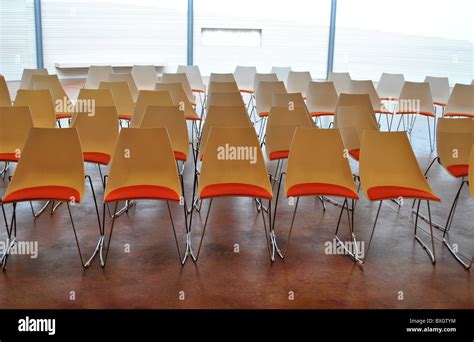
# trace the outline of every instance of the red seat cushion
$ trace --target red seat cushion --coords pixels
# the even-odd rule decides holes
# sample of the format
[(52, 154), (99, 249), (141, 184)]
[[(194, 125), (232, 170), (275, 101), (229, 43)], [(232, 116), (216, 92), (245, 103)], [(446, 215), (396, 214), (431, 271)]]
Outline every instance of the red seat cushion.
[(441, 199), (433, 195), (424, 191), (418, 189), (396, 186), (378, 186), (368, 189), (367, 194), (370, 200), (373, 201), (383, 200), (390, 199), (396, 199), (400, 197), (405, 198), (412, 198), (429, 200), (438, 201)]
[(288, 158), (289, 150), (283, 150), (281, 151), (274, 151), (269, 154), (270, 161), (271, 160), (283, 159)]
[(17, 162), (19, 159), (16, 153), (0, 153), (0, 161), (8, 161)]
[(177, 151), (174, 151), (175, 160), (186, 161), (187, 159), (185, 154), (181, 152)]
[(193, 92), (204, 93), (205, 93), (205, 90), (201, 89), (192, 89)]
[(116, 189), (112, 191), (104, 198), (104, 202), (119, 201), (123, 200), (140, 199), (156, 199), (178, 201), (180, 200), (180, 195), (173, 190), (166, 187), (153, 185), (136, 185), (132, 186), (128, 186)]
[(354, 150), (350, 150), (349, 153), (355, 160), (359, 161), (360, 157), (360, 149), (352, 149)]
[(132, 119), (132, 115), (130, 114), (121, 114), (117, 116), (120, 118), (118, 119), (122, 120), (126, 120), (131, 121)]
[(272, 194), (263, 188), (259, 187), (260, 186), (238, 183), (224, 183), (222, 184), (215, 184), (206, 186), (201, 192), (200, 197), (201, 199), (214, 197), (229, 196), (239, 196), (254, 197), (259, 198), (272, 199)]
[(73, 199), (77, 204), (81, 200), (79, 192), (75, 189), (69, 187), (63, 186), (37, 186), (39, 187), (34, 187), (22, 189), (15, 191), (2, 199), (2, 203), (15, 202), (37, 200), (48, 200), (69, 201)]
[(315, 117), (316, 116), (326, 116), (335, 115), (335, 113), (333, 112), (310, 112), (311, 116)]
[(61, 119), (72, 118), (72, 114), (68, 113), (58, 113), (56, 114), (56, 118), (57, 120)]
[(322, 183), (301, 183), (293, 186), (289, 188), (287, 193), (287, 197), (296, 197), (310, 195), (318, 195), (337, 196), (347, 198), (358, 199), (359, 197), (355, 192), (345, 187), (330, 184)]
[(450, 172), (452, 176), (457, 177), (468, 177), (469, 165), (464, 165), (460, 164), (462, 165), (452, 165), (447, 167), (448, 171)]
[(448, 117), (458, 117), (456, 116), (465, 117), (474, 118), (474, 113), (447, 113), (443, 116)]
[(193, 115), (189, 115), (185, 116), (186, 120), (194, 120), (196, 121), (201, 120), (201, 117)]
[(269, 112), (261, 112), (257, 115), (259, 115), (259, 117), (268, 117), (269, 116)]
[(111, 158), (109, 154), (98, 152), (83, 152), (83, 157), (85, 162), (98, 163), (96, 164), (108, 165), (108, 162), (109, 164)]
[(433, 112), (429, 112), (421, 111), (420, 112), (414, 111), (400, 111), (396, 113), (399, 114), (419, 114), (424, 116), (435, 117), (435, 114)]
[(253, 94), (255, 92), (252, 90), (244, 89), (240, 89), (240, 92)]

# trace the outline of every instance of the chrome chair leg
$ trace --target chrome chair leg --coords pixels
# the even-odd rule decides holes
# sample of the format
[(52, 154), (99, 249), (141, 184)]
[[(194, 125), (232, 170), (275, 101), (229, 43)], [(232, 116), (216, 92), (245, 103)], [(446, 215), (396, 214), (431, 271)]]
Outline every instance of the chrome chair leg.
[[(415, 224), (414, 235), (415, 233), (415, 239), (422, 247), (426, 252), (430, 258), (433, 265), (434, 264), (436, 263), (435, 252), (434, 240), (433, 231), (433, 226), (431, 220), (431, 213), (429, 201), (427, 200), (427, 204), (429, 220), (430, 229), (431, 243), (431, 250), (427, 245), (427, 244), (423, 242), (419, 236), (417, 235), (417, 231), (418, 215), (416, 215)], [(417, 208), (417, 212), (419, 212), (420, 204), (421, 204), (421, 200), (419, 200)]]

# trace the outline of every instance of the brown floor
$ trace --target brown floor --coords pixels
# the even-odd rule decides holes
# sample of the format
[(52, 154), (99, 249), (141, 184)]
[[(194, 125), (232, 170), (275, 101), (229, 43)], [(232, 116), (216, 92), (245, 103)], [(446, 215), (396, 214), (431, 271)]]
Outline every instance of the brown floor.
[[(9, 258), (7, 271), (0, 275), (0, 308), (474, 308), (474, 289), (471, 272), (464, 270), (441, 244), (439, 231), (435, 231), (437, 263), (433, 266), (424, 250), (413, 240), (413, 218), (410, 212), (411, 202), (398, 209), (394, 203), (386, 203), (383, 207), (368, 259), (363, 268), (356, 266), (347, 256), (326, 255), (324, 242), (332, 240), (339, 209), (328, 204), (325, 212), (317, 199), (309, 198), (301, 200), (288, 256), (285, 261), (269, 262), (261, 216), (250, 199), (223, 198), (215, 200), (200, 259), (196, 265), (189, 261), (184, 267), (180, 267), (165, 204), (156, 202), (139, 202), (129, 213), (118, 219), (106, 269), (101, 269), (96, 259), (88, 270), (81, 269), (72, 231), (64, 204), (52, 217), (47, 212), (34, 221), (27, 203), (18, 207), (18, 239), (39, 241), (39, 255), (37, 259), (14, 255)], [(457, 242), (464, 256), (474, 256), (474, 202), (465, 189), (461, 197), (450, 237), (452, 242)], [(444, 222), (459, 182), (451, 177), (437, 164), (431, 171), (429, 180), (436, 193), (443, 199), (442, 204), (432, 204), (434, 221)], [(89, 190), (85, 202), (72, 208), (84, 253), (89, 254), (94, 248), (98, 228)], [(377, 206), (362, 198), (355, 213), (357, 239), (368, 242)], [(433, 157), (429, 152), (426, 123), (419, 119), (412, 141), (421, 166), (425, 168)], [(277, 229), (282, 246), (286, 240), (292, 209), (282, 200), (279, 205)], [(173, 206), (174, 218), (183, 243), (184, 222), (181, 208)], [(186, 196), (191, 196), (192, 180), (192, 163), (188, 163), (185, 175)], [(102, 192), (96, 167), (88, 166), (87, 171), (95, 180), (95, 188), (101, 200)], [(204, 218), (204, 214), (194, 216), (195, 248)], [(69, 81), (65, 86), (73, 98), (77, 93), (80, 81)], [(0, 182), (0, 195), (5, 191), (7, 181)], [(240, 244), (240, 253), (234, 253), (234, 244)], [(347, 234), (347, 222), (343, 221), (342, 231)], [(130, 253), (123, 252), (126, 244), (130, 244)], [(71, 291), (75, 291), (76, 300), (70, 300)], [(428, 226), (419, 222), (420, 227), (426, 231)], [(294, 300), (289, 299), (290, 290), (294, 292)], [(403, 300), (399, 300), (399, 291), (403, 291)], [(2, 227), (2, 240), (6, 236)], [(269, 163), (269, 171), (275, 166)]]

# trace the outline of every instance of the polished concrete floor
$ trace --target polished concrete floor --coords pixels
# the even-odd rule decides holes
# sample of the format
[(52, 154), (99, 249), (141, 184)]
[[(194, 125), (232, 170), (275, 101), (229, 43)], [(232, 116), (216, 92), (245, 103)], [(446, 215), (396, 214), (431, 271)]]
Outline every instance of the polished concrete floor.
[[(286, 261), (269, 262), (261, 216), (249, 198), (221, 198), (214, 201), (199, 261), (195, 264), (189, 260), (182, 268), (179, 262), (165, 203), (151, 201), (139, 202), (126, 214), (117, 219), (106, 269), (101, 269), (97, 260), (85, 271), (81, 267), (66, 207), (62, 205), (52, 217), (47, 211), (35, 220), (27, 203), (18, 205), (18, 240), (39, 241), (39, 257), (33, 260), (28, 256), (13, 255), (9, 258), (7, 271), (0, 274), (0, 308), (474, 308), (474, 286), (471, 272), (464, 270), (441, 243), (441, 233), (435, 229), (437, 265), (432, 265), (426, 253), (413, 238), (414, 223), (410, 201), (399, 208), (393, 203), (384, 203), (366, 264), (362, 267), (355, 265), (347, 256), (325, 254), (325, 243), (332, 241), (340, 208), (327, 204), (324, 212), (320, 201), (312, 197), (301, 200)], [(461, 196), (450, 237), (451, 243), (457, 243), (462, 254), (469, 258), (474, 254), (474, 201), (465, 189)], [(85, 201), (72, 207), (83, 253), (88, 254), (94, 250), (98, 229), (91, 193), (89, 189)], [(442, 203), (431, 205), (434, 221), (444, 223), (459, 182), (448, 175), (439, 165), (435, 165), (429, 175), (429, 181), (435, 191), (442, 199)], [(378, 205), (362, 198), (355, 211), (355, 227), (357, 239), (367, 244)], [(425, 120), (418, 120), (412, 142), (421, 167), (425, 168), (434, 155), (430, 153)], [(285, 244), (293, 208), (281, 199), (278, 211), (276, 229), (281, 246)], [(171, 205), (182, 248), (184, 244), (184, 220), (181, 206)], [(193, 240), (196, 248), (207, 208), (205, 201), (201, 215), (194, 213)], [(102, 199), (102, 190), (96, 166), (88, 165), (85, 171), (92, 176), (98, 197)], [(186, 164), (185, 179), (186, 196), (191, 197), (193, 164)], [(66, 83), (67, 91), (74, 97), (80, 85), (78, 80)], [(0, 181), (0, 195), (5, 191), (7, 180)], [(347, 221), (343, 218), (342, 233), (347, 237)], [(427, 224), (419, 222), (420, 230), (429, 231)], [(2, 222), (0, 237), (5, 240), (6, 234)], [(11, 205), (7, 205), (7, 214), (11, 216)], [(427, 241), (429, 236), (422, 232), (421, 236)], [(269, 172), (276, 166), (269, 162)], [(13, 93), (16, 85), (11, 84)]]

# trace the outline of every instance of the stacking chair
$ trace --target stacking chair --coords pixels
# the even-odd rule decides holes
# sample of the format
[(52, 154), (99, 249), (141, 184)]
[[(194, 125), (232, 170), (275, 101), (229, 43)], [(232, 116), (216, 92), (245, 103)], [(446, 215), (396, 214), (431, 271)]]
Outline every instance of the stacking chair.
[(187, 96), (184, 90), (182, 83), (177, 82), (175, 83), (157, 83), (155, 86), (155, 90), (160, 91), (168, 91), (170, 94), (174, 105), (179, 107), (182, 112), (184, 113), (186, 120), (193, 120), (191, 121), (201, 120), (200, 116), (196, 113), (195, 108)]
[[(418, 200), (417, 211), (414, 233), (415, 239), (428, 254), (433, 264), (436, 262), (433, 232), (431, 221), (430, 201), (440, 201), (430, 187), (419, 166), (407, 136), (406, 132), (382, 132), (366, 130), (363, 135), (361, 146), (360, 164), (359, 168), (362, 187), (365, 195), (370, 201), (379, 201), (379, 205), (365, 256), (366, 260), (380, 212), (383, 200), (406, 199), (410, 198)], [(431, 248), (426, 245), (417, 234), (418, 224), (418, 214), (422, 200), (426, 201), (429, 217), (430, 226)]]
[(48, 75), (48, 70), (44, 68), (42, 69), (23, 69), (23, 71), (20, 83), (20, 87), (19, 89), (31, 90), (33, 85), (32, 84), (32, 80), (31, 80), (33, 75)]
[(186, 65), (179, 65), (176, 73), (185, 73), (187, 76), (193, 93), (197, 93), (199, 97), (201, 107), (204, 107), (205, 103), (205, 99), (206, 89), (199, 67), (196, 65), (184, 66)]
[(12, 103), (8, 87), (5, 79), (3, 75), (0, 75), (0, 107), (11, 107)]
[(112, 95), (115, 105), (119, 120), (131, 121), (134, 109), (134, 103), (132, 94), (128, 83), (124, 81), (120, 82), (101, 82), (99, 88), (100, 89), (109, 89)]
[(168, 91), (142, 90), (139, 95), (134, 111), (130, 125), (131, 127), (138, 128), (140, 127), (147, 107), (150, 106), (173, 106), (174, 104), (171, 96)]
[[(7, 228), (7, 232), (9, 244), (2, 258), (2, 266), (5, 270), (9, 253), (16, 241), (17, 223), (16, 210), (17, 204), (25, 201), (52, 200), (66, 202), (69, 216), (71, 222), (78, 251), (82, 266), (87, 267), (90, 262), (84, 263), (72, 215), (71, 205), (80, 203), (84, 199), (85, 183), (85, 177), (81, 144), (76, 128), (59, 129), (53, 128), (31, 128), (15, 172), (2, 199), (2, 207), (11, 202), (13, 209), (12, 218)], [(101, 230), (98, 208), (91, 179), (88, 177), (93, 194), (99, 228)]]
[(209, 95), (208, 99), (207, 104), (208, 107), (215, 106), (243, 106), (245, 109), (245, 104), (243, 99), (240, 93), (232, 92), (229, 93), (225, 92), (214, 92)]
[(29, 107), (0, 107), (0, 161), (4, 162), (5, 166), (0, 172), (0, 176), (4, 177), (8, 170), (10, 162), (16, 162), (19, 160), (22, 150), (30, 129), (33, 125), (33, 123)]
[(107, 81), (112, 82), (127, 82), (128, 85), (130, 89), (131, 95), (132, 93), (133, 102), (135, 103), (138, 97), (138, 93), (139, 93), (137, 86), (131, 72), (127, 73), (110, 73)]
[(269, 111), (272, 106), (272, 102), (274, 94), (287, 94), (286, 88), (283, 81), (261, 81), (256, 89), (256, 109), (258, 117), (268, 117)]
[[(468, 181), (470, 153), (474, 142), (474, 122), (471, 118), (459, 119), (455, 119), (439, 118), (437, 128), (437, 152), (438, 156), (432, 161), (425, 173), (425, 177), (436, 160), (453, 177), (460, 180), (460, 186), (454, 198), (447, 220), (446, 224), (442, 226), (433, 222), (433, 227), (440, 229), (443, 233), (443, 242), (455, 258), (467, 269), (471, 267), (472, 262), (466, 263), (447, 241), (447, 234), (451, 228), (459, 197), (464, 186)], [(420, 218), (427, 222), (426, 217), (419, 214)]]
[(307, 112), (309, 119), (310, 117), (309, 112), (304, 99), (301, 93), (291, 93), (283, 92), (285, 93), (274, 92), (272, 102), (272, 107), (284, 107), (289, 109), (296, 108), (302, 108)]
[(109, 75), (113, 73), (113, 70), (111, 65), (107, 65), (95, 66), (91, 65), (89, 68), (86, 81), (84, 87), (86, 89), (98, 89), (101, 82), (106, 81), (108, 81), (109, 77)]
[(239, 89), (236, 82), (235, 81), (223, 82), (217, 82), (213, 81), (209, 83), (208, 90), (208, 97), (212, 95), (214, 93), (240, 93)]
[(186, 121), (182, 111), (176, 106), (148, 106), (141, 124), (140, 128), (166, 128), (168, 132), (173, 152), (176, 160), (184, 163), (187, 161), (189, 148), (189, 139)]
[(368, 94), (370, 98), (375, 114), (379, 114), (379, 117), (376, 123), (380, 123), (381, 116), (384, 114), (386, 117), (388, 130), (390, 131), (391, 127), (390, 124), (392, 121), (388, 119), (388, 115), (393, 115), (393, 113), (385, 106), (384, 101), (381, 100), (371, 80), (352, 80), (349, 92), (351, 94)]
[(155, 84), (159, 82), (158, 76), (157, 75), (155, 66), (151, 65), (134, 65), (132, 68), (131, 73), (139, 91), (142, 90), (154, 90)]
[[(341, 152), (344, 148), (338, 129), (323, 130), (311, 128), (297, 127), (291, 145), (288, 160), (285, 183), (285, 194), (288, 199), (296, 199), (295, 207), (292, 218), (284, 255), (286, 257), (300, 197), (307, 196), (333, 196), (345, 198), (340, 214), (335, 234), (336, 240), (355, 261), (361, 263), (359, 247), (354, 234), (354, 203), (359, 197), (356, 191), (354, 181), (348, 161)], [(340, 240), (338, 233), (344, 208), (347, 210), (350, 237), (353, 245), (352, 251)], [(275, 205), (273, 225), (276, 225), (276, 215), (281, 183), (280, 178)], [(308, 153), (308, 146), (318, 147), (315, 153)], [(353, 203), (349, 208), (349, 201)]]
[(338, 94), (344, 93), (348, 93), (350, 92), (351, 82), (351, 77), (349, 73), (347, 72), (330, 72), (328, 77), (328, 81), (332, 81), (335, 87)]
[(310, 72), (304, 72), (290, 71), (288, 74), (287, 84), (287, 88), (289, 93), (301, 93), (304, 99), (305, 97), (306, 99), (306, 93), (310, 82), (312, 82), (312, 78)]
[[(335, 115), (336, 108), (338, 100), (338, 95), (334, 86), (333, 82), (310, 82), (308, 86), (306, 102), (309, 112), (312, 117), (316, 117), (320, 119), (323, 116), (331, 116)], [(320, 124), (322, 126), (321, 119)]]
[[(435, 150), (434, 149), (436, 126), (436, 116), (429, 83), (405, 82), (400, 95), (395, 113), (401, 116), (398, 123), (397, 130), (400, 128), (400, 124), (403, 120), (404, 129), (411, 135), (417, 116), (420, 115), (427, 118), (429, 140), (431, 151)], [(433, 119), (433, 131), (431, 130), (430, 119)], [(408, 121), (405, 125), (405, 116), (408, 116)]]
[(54, 106), (50, 91), (46, 89), (40, 90), (31, 90), (19, 89), (14, 104), (15, 107), (20, 107), (29, 106), (34, 127), (45, 128), (54, 128), (56, 121)]
[(253, 88), (254, 92), (255, 93), (256, 93), (260, 82), (277, 82), (279, 81), (277, 75), (274, 73), (256, 73), (254, 78), (252, 90)]
[(431, 92), (433, 99), (433, 104), (442, 108), (444, 116), (444, 110), (447, 104), (448, 100), (450, 96), (450, 88), (449, 81), (448, 77), (438, 77), (426, 76), (424, 82), (429, 83)]
[(275, 67), (275, 66), (271, 68), (271, 73), (275, 73), (277, 76), (279, 81), (283, 81), (285, 84), (285, 85), (287, 84), (288, 76), (289, 72), (292, 71), (291, 67)]
[(474, 118), (474, 84), (469, 85), (459, 84), (455, 84), (446, 106), (445, 113), (445, 117), (467, 117)]
[(116, 107), (115, 102), (113, 98), (112, 93), (110, 89), (90, 89), (82, 88), (79, 92), (78, 97), (75, 104), (75, 113), (82, 112), (87, 112), (91, 116), (95, 115), (95, 108), (100, 107)]
[(186, 73), (164, 73), (158, 83), (168, 84), (169, 83), (181, 83), (183, 89), (185, 93), (188, 98), (188, 101), (194, 106), (196, 105), (195, 100), (192, 89), (188, 80)]
[(398, 100), (405, 81), (403, 74), (398, 74), (382, 73), (382, 74), (377, 86), (377, 92), (381, 100), (388, 101)]
[(74, 112), (74, 106), (61, 84), (59, 79), (57, 75), (33, 75), (31, 79), (32, 85), (32, 89), (38, 90), (41, 89), (47, 89), (50, 91), (52, 99), (54, 104), (56, 119), (58, 122), (59, 127), (61, 127), (60, 120), (63, 119), (71, 119)]
[[(269, 202), (267, 208), (262, 211), (262, 216), (270, 259), (274, 262), (276, 254), (282, 257), (281, 252), (276, 242), (276, 237), (271, 225), (271, 209), (272, 191), (257, 137), (255, 131), (252, 127), (242, 128), (231, 127), (233, 128), (212, 127), (205, 148), (198, 184), (198, 199), (202, 200), (209, 199), (209, 205), (197, 252), (193, 257), (194, 261), (198, 260), (207, 226), (213, 201), (216, 197), (226, 197), (233, 196), (248, 197), (261, 200), (265, 199)], [(194, 209), (191, 213), (190, 226), (192, 225), (192, 215)]]
[(219, 83), (222, 82), (236, 82), (236, 80), (233, 73), (211, 73), (209, 78), (208, 85), (209, 85), (213, 82)]
[[(103, 219), (103, 227), (105, 227), (105, 209), (106, 205), (115, 203), (114, 214), (117, 210), (118, 201), (145, 200), (161, 200), (166, 202), (180, 262), (184, 264), (189, 253), (190, 245), (187, 245), (185, 257), (181, 256), (174, 223), (169, 202), (175, 202), (183, 205), (184, 211), (187, 236), (187, 241), (190, 240), (187, 225), (187, 210), (179, 174), (176, 167), (174, 155), (166, 128), (124, 128), (120, 132), (104, 194)], [(108, 255), (116, 217), (115, 213), (112, 219), (105, 257), (101, 266), (105, 267)], [(152, 145), (154, 153), (149, 153)], [(123, 153), (130, 150), (129, 154)]]
[(235, 80), (241, 92), (253, 94), (254, 90), (253, 85), (254, 85), (254, 81), (257, 71), (256, 67), (252, 66), (236, 66), (234, 73)]

